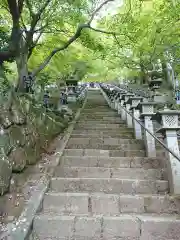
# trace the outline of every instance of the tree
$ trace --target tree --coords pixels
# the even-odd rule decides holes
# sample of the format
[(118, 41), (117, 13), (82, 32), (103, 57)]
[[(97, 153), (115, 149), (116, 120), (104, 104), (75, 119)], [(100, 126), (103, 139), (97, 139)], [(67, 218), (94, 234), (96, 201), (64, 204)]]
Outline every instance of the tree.
[[(14, 58), (16, 61), (19, 79), (18, 84), (18, 89), (23, 91), (24, 87), (24, 76), (27, 80), (29, 76), (28, 71), (28, 61), (40, 40), (48, 34), (61, 33), (59, 40), (62, 43), (60, 47), (55, 47), (45, 58), (40, 65), (31, 71), (31, 77), (34, 77), (47, 66), (54, 55), (66, 49), (75, 41), (80, 37), (84, 29), (90, 29), (98, 31), (91, 26), (93, 19), (103, 6), (114, 0), (107, 0), (103, 2), (91, 12), (89, 19), (86, 16), (93, 6), (89, 1), (70, 1), (46, 0), (37, 1), (33, 0), (22, 0), (16, 1), (12, 0), (2, 1), (2, 6), (9, 11), (11, 17), (12, 25), (10, 37), (10, 41), (7, 48), (0, 51), (0, 61), (1, 63), (10, 59), (10, 58)], [(76, 32), (69, 38), (69, 30), (74, 31)]]

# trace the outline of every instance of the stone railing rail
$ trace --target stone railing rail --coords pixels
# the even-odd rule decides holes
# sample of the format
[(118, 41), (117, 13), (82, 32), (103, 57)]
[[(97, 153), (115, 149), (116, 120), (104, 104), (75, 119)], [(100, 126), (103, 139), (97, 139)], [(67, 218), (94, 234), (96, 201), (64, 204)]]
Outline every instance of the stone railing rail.
[[(106, 85), (101, 85), (102, 92), (110, 107), (118, 111), (118, 113), (121, 117), (127, 123), (127, 127), (133, 129), (136, 139), (140, 139), (144, 141), (146, 149), (146, 156), (148, 157), (155, 158), (157, 154), (157, 143), (162, 147), (163, 151), (160, 158), (162, 168), (167, 168), (168, 180), (169, 180), (170, 188), (171, 193), (176, 194), (180, 194), (180, 156), (178, 142), (177, 132), (180, 128), (178, 124), (178, 117), (180, 114), (180, 112), (175, 110), (170, 110), (166, 108), (161, 111), (154, 112), (155, 107), (157, 103), (151, 100), (138, 96), (132, 92), (128, 92), (125, 88), (119, 88), (117, 91), (117, 87), (112, 91), (107, 88)], [(156, 132), (161, 134), (161, 135), (165, 141), (165, 143), (158, 138), (154, 133), (154, 126), (153, 121), (157, 121), (157, 122), (160, 127)]]

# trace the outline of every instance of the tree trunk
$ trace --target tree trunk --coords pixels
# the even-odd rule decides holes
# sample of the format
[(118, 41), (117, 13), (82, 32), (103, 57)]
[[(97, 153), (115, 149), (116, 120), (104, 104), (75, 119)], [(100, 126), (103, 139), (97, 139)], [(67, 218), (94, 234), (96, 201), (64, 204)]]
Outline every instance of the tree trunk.
[(141, 75), (140, 76), (141, 82), (139, 83), (143, 84), (147, 84), (149, 82), (149, 78), (148, 73), (147, 73), (145, 68), (143, 64), (141, 63), (140, 62), (141, 74), (140, 72)]
[(18, 80), (17, 87), (18, 91), (23, 92), (25, 91), (25, 79), (29, 78), (28, 77), (28, 73), (27, 60), (27, 55), (23, 55), (25, 56), (20, 56), (16, 58), (16, 62), (18, 73)]
[(168, 88), (171, 87), (169, 88), (173, 88), (173, 83), (171, 77), (171, 75), (168, 69), (168, 65), (167, 62), (162, 61), (162, 69), (164, 77), (165, 83)]

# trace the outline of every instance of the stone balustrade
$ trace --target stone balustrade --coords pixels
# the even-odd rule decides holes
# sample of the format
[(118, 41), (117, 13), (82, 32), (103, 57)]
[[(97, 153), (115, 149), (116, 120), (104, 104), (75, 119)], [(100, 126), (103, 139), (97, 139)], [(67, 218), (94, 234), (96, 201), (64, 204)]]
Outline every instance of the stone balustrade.
[[(112, 103), (116, 102), (116, 105), (109, 104), (113, 109), (117, 110), (122, 120), (124, 120), (129, 128), (133, 128), (136, 139), (140, 139), (144, 140), (146, 151), (146, 156), (148, 157), (155, 158), (157, 155), (157, 151), (158, 151), (156, 142), (158, 138), (153, 134), (158, 133), (162, 134), (163, 138), (163, 142), (161, 145), (166, 158), (162, 159), (163, 163), (167, 167), (168, 171), (168, 177), (170, 184), (170, 190), (172, 194), (180, 194), (180, 155), (178, 143), (177, 132), (180, 128), (178, 125), (178, 118), (180, 114), (180, 111), (177, 111), (166, 109), (156, 112), (158, 104), (163, 102), (161, 97), (159, 94), (157, 100), (157, 93), (154, 98), (146, 98), (140, 97), (137, 90), (135, 95), (130, 88), (130, 92), (127, 86), (122, 86), (122, 84), (118, 92), (111, 94), (111, 98), (109, 98)], [(160, 128), (155, 132), (153, 121), (156, 121)], [(107, 97), (108, 94), (105, 94), (107, 100)]]

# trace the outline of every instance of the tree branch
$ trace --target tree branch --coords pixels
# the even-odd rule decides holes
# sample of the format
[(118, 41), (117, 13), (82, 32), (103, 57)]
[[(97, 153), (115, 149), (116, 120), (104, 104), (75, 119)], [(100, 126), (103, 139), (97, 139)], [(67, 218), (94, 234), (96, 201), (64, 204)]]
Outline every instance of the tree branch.
[(6, 51), (1, 51), (0, 54), (0, 64), (11, 59), (16, 56), (19, 48), (20, 37), (21, 37), (19, 21), (23, 7), (24, 0), (19, 0), (18, 4), (16, 1), (12, 0), (7, 0), (8, 7), (10, 12), (13, 24), (11, 32), (10, 40), (9, 45)]
[(103, 30), (99, 30), (92, 27), (91, 28), (91, 23), (93, 20), (96, 14), (100, 11), (103, 6), (110, 2), (112, 2), (115, 0), (107, 0), (101, 4), (100, 5), (92, 14), (91, 18), (90, 19), (87, 23), (81, 24), (79, 24), (75, 33), (63, 46), (58, 48), (54, 49), (44, 61), (41, 65), (32, 72), (32, 76), (34, 77), (47, 66), (50, 61), (55, 54), (68, 48), (73, 42), (79, 38), (83, 29), (90, 29), (99, 32), (109, 34), (115, 34), (113, 33), (107, 32)]
[(91, 24), (95, 16), (102, 8), (104, 6), (108, 3), (111, 2), (115, 1), (113, 0), (108, 0), (104, 1), (101, 5), (100, 3), (100, 6), (96, 8), (96, 9), (92, 14), (90, 20), (88, 22), (89, 26)]
[(107, 31), (99, 29), (97, 29), (93, 27), (89, 26), (89, 30), (90, 29), (94, 31), (106, 34), (113, 35), (115, 34), (115, 32)]

